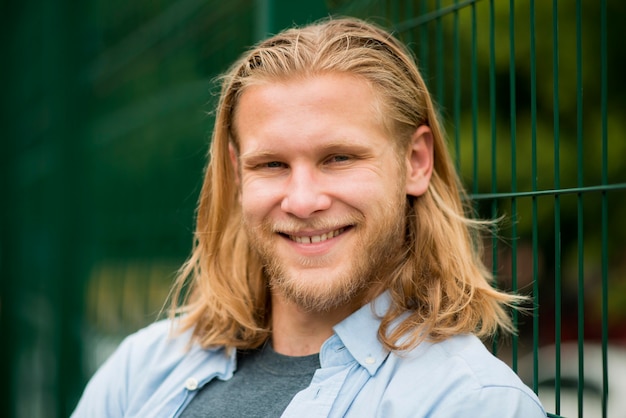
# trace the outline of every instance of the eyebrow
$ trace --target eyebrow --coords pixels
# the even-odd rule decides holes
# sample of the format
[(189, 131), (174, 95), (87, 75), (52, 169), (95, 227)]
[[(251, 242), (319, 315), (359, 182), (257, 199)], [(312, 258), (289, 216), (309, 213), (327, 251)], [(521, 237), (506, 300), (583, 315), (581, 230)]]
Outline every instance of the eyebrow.
[(258, 151), (251, 151), (243, 154), (239, 154), (238, 157), (240, 161), (245, 162), (259, 160), (269, 159), (277, 157), (280, 153), (269, 150), (262, 150)]
[[(373, 147), (361, 144), (360, 142), (344, 140), (335, 140), (323, 145), (315, 151), (324, 154), (329, 154), (345, 152), (360, 154), (368, 154), (374, 151)], [(253, 150), (239, 155), (240, 160), (252, 160), (279, 157), (282, 153), (282, 149), (268, 148), (266, 149)]]

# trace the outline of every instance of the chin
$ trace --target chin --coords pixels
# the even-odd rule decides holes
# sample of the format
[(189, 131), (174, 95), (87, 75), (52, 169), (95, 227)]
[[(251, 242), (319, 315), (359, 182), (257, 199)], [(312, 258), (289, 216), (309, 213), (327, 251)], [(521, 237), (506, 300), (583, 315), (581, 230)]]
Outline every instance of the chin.
[(353, 305), (365, 288), (367, 281), (362, 274), (340, 273), (331, 278), (321, 269), (317, 269), (304, 273), (294, 272), (278, 275), (271, 275), (270, 283), (272, 290), (281, 294), (288, 300), (307, 311), (327, 312), (344, 307), (348, 305)]

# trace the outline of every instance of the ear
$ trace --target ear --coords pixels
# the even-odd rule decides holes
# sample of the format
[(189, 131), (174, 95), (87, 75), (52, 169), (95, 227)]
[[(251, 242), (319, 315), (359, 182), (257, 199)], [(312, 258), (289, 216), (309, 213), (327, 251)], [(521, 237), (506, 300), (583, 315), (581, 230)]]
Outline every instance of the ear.
[(238, 159), (237, 150), (236, 152), (235, 148), (232, 143), (229, 143), (229, 155), (231, 162), (232, 167), (233, 169), (233, 173), (235, 177), (235, 182), (238, 187), (240, 186), (240, 177)]
[(413, 134), (406, 157), (407, 166), (406, 181), (406, 194), (413, 196), (420, 196), (427, 191), (432, 173), (434, 164), (433, 138), (431, 128), (425, 125), (420, 125)]

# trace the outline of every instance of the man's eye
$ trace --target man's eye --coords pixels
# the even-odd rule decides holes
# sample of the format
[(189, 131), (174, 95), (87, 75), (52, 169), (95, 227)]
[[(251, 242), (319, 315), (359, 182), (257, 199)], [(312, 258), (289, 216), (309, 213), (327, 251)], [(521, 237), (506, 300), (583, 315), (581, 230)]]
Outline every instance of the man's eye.
[(283, 163), (276, 161), (272, 161), (264, 164), (263, 165), (267, 168), (283, 168), (285, 165)]
[(347, 155), (335, 155), (330, 158), (329, 157), (329, 162), (332, 163), (338, 163), (348, 161), (350, 160), (350, 157)]

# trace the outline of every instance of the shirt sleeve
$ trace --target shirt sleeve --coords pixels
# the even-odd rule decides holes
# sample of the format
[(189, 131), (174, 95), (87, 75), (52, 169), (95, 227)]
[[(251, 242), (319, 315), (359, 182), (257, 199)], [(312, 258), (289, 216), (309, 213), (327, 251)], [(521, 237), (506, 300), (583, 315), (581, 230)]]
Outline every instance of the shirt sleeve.
[(88, 418), (123, 417), (128, 399), (128, 377), (130, 360), (132, 348), (132, 338), (127, 338), (105, 362), (94, 375), (87, 385), (82, 395), (76, 408), (71, 416), (73, 418)]

